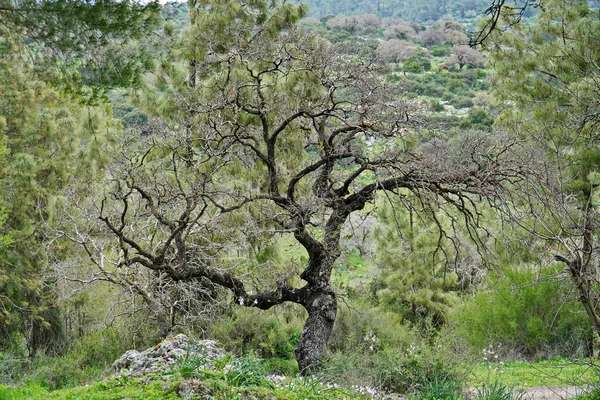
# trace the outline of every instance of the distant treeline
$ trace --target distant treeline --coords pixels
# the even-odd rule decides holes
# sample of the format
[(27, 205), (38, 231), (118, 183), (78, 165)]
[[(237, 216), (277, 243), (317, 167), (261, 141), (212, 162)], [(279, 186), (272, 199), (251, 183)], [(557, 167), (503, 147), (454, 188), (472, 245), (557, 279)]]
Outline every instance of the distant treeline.
[(389, 17), (400, 17), (410, 22), (423, 23), (437, 21), (445, 15), (450, 14), (456, 19), (473, 17), (482, 12), (490, 5), (491, 0), (460, 0), (456, 1), (442, 0), (380, 0), (374, 1), (352, 0), (304, 0), (303, 2), (310, 6), (310, 15), (317, 18), (321, 18), (330, 15), (358, 15), (368, 13), (372, 13), (382, 18)]
[[(398, 17), (413, 23), (426, 23), (436, 21), (449, 14), (455, 19), (472, 18), (483, 13), (492, 4), (493, 0), (382, 0), (367, 1), (363, 0), (301, 0), (310, 7), (309, 16), (320, 18), (330, 15), (356, 15), (372, 13), (382, 18), (389, 17)], [(530, 2), (524, 16), (531, 16), (536, 12), (537, 8), (534, 4)], [(600, 5), (600, 1), (590, 0), (589, 6), (597, 9)], [(516, 6), (522, 6), (523, 0), (516, 0)]]

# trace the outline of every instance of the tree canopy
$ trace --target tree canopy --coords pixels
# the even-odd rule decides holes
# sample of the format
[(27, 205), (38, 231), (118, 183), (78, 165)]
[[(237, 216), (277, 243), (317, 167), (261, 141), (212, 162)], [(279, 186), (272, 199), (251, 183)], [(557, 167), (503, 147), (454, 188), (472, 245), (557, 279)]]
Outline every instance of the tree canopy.
[[(295, 354), (301, 371), (313, 371), (321, 361), (337, 315), (337, 295), (330, 283), (336, 261), (341, 255), (340, 240), (343, 226), (354, 212), (371, 208), (378, 192), (392, 192), (407, 199), (410, 192), (424, 208), (459, 213), (477, 241), (478, 202), (501, 195), (509, 184), (523, 172), (505, 149), (514, 143), (510, 137), (476, 133), (459, 137), (438, 137), (419, 144), (419, 107), (404, 96), (401, 86), (383, 84), (370, 65), (338, 55), (331, 45), (290, 25), (304, 9), (262, 2), (249, 4), (232, 1), (222, 5), (199, 3), (191, 11), (192, 25), (186, 35), (183, 63), (189, 73), (156, 77), (149, 82), (167, 83), (170, 93), (165, 98), (163, 126), (116, 160), (101, 187), (109, 186), (102, 197), (78, 208), (87, 210), (89, 233), (78, 236), (101, 273), (128, 273), (134, 268), (149, 270), (172, 282), (209, 282), (228, 289), (237, 305), (267, 309), (285, 302), (298, 303), (309, 314)], [(299, 262), (270, 256), (268, 243), (292, 239), (306, 252), (306, 259)], [(216, 10), (231, 16), (217, 29), (200, 21)], [(91, 234), (101, 229), (101, 237), (117, 246), (118, 252), (109, 255)], [(248, 254), (248, 247), (259, 250)], [(92, 222), (98, 217), (101, 227)]]

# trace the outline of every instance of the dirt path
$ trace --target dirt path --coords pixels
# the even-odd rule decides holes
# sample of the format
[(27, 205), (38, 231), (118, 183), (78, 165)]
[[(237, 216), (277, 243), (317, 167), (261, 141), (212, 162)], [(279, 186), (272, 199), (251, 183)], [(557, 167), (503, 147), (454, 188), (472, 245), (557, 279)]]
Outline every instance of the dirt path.
[(523, 389), (524, 393), (523, 399), (530, 400), (561, 400), (573, 398), (585, 392), (585, 388), (578, 387), (574, 386), (556, 386), (554, 387), (545, 387), (529, 388)]

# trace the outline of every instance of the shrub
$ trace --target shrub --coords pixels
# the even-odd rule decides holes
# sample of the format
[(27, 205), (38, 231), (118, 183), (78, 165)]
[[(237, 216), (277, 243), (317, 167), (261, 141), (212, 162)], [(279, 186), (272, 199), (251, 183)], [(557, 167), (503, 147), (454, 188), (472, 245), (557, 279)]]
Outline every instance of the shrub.
[(267, 311), (259, 311), (243, 309), (233, 310), (231, 317), (215, 322), (210, 332), (207, 332), (208, 336), (215, 339), (229, 351), (239, 354), (245, 354), (253, 351), (262, 358), (269, 358), (294, 359), (294, 352), (299, 340), (303, 325), (304, 310), (297, 307), (290, 305)]
[(425, 71), (424, 65), (419, 62), (414, 60), (407, 60), (407, 61), (403, 63), (403, 71), (413, 73), (421, 73)]
[(481, 128), (491, 128), (494, 122), (494, 118), (487, 111), (480, 108), (473, 108), (469, 110), (468, 117), (470, 121), (473, 125), (476, 125)]
[(103, 332), (98, 332), (85, 336), (75, 343), (71, 351), (61, 356), (51, 356), (40, 354), (29, 364), (20, 364), (19, 370), (15, 369), (18, 365), (13, 365), (13, 380), (23, 383), (33, 383), (50, 390), (69, 387), (80, 386), (82, 381), (88, 382), (99, 378), (109, 369), (112, 364), (126, 349), (120, 334), (115, 330), (107, 330)]
[(450, 100), (450, 104), (457, 108), (456, 109), (473, 107), (473, 102), (471, 98), (464, 96), (456, 96)]
[(82, 382), (86, 382), (98, 379), (103, 375), (107, 366), (84, 367), (78, 359), (72, 354), (56, 357), (50, 357), (43, 355), (38, 356), (32, 366), (32, 371), (28, 373), (23, 377), (22, 382), (26, 384), (36, 384), (41, 387), (51, 390), (55, 390), (63, 388), (81, 386)]
[(498, 290), (481, 292), (471, 298), (450, 317), (456, 326), (456, 334), (464, 338), (477, 353), (490, 345), (500, 348), (503, 358), (527, 358), (584, 357), (589, 356), (593, 337), (590, 325), (581, 306), (576, 300), (566, 298), (564, 293), (569, 293), (569, 283), (554, 279), (555, 270), (548, 268), (539, 270), (523, 269), (505, 269), (501, 274), (491, 276), (489, 284)]
[(451, 47), (449, 46), (445, 46), (435, 45), (430, 48), (431, 54), (436, 57), (444, 57), (449, 56), (451, 51)]
[[(453, 337), (444, 333), (421, 332), (402, 324), (400, 318), (394, 313), (365, 308), (359, 311), (340, 309), (330, 343), (331, 353), (324, 366), (327, 376), (346, 385), (365, 385), (403, 393), (417, 392), (420, 388), (443, 381), (452, 381), (458, 387), (467, 374), (464, 361)], [(361, 305), (351, 305), (360, 309)]]
[(13, 384), (19, 380), (20, 378), (29, 367), (30, 365), (30, 361), (28, 358), (15, 356), (9, 353), (0, 353), (0, 384)]
[(432, 111), (437, 112), (441, 112), (445, 110), (444, 106), (439, 100), (435, 99), (432, 99), (429, 104), (430, 106)]

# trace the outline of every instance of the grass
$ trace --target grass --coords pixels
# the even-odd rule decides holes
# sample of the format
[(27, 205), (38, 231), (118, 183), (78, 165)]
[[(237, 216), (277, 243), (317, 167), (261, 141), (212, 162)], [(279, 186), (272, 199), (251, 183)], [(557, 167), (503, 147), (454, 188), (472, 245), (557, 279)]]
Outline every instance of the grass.
[(290, 377), (268, 375), (260, 360), (254, 356), (237, 358), (227, 358), (214, 369), (205, 368), (189, 359), (182, 359), (179, 366), (168, 371), (148, 375), (140, 378), (120, 377), (90, 384), (82, 382), (80, 386), (51, 391), (45, 387), (45, 382), (31, 382), (19, 387), (11, 387), (0, 385), (0, 400), (40, 399), (57, 400), (97, 400), (138, 399), (142, 400), (180, 399), (184, 389), (193, 388), (197, 397), (206, 396), (218, 400), (253, 399), (320, 400), (329, 400), (347, 398), (362, 400), (372, 399), (373, 389), (364, 387), (347, 388), (325, 382), (316, 378)]
[(173, 383), (169, 383), (164, 381), (153, 381), (149, 382), (147, 378), (130, 379), (123, 378), (111, 380), (106, 382), (97, 382), (91, 385), (83, 385), (80, 387), (50, 391), (44, 388), (38, 383), (30, 383), (24, 387), (12, 388), (4, 386), (0, 386), (0, 400), (40, 399), (65, 400), (122, 400), (120, 399), (159, 400), (161, 399), (170, 400), (180, 399), (176, 392), (176, 387)]
[[(371, 399), (373, 391), (369, 388), (346, 388), (313, 378), (270, 376), (259, 365), (260, 360), (254, 357), (233, 359), (215, 369), (192, 368), (188, 362), (173, 370), (160, 374), (155, 374), (140, 378), (121, 377), (65, 389), (52, 391), (44, 387), (43, 382), (30, 382), (23, 386), (15, 387), (0, 386), (0, 400), (40, 399), (57, 400), (88, 400), (147, 399), (151, 400), (166, 399), (180, 399), (179, 391), (182, 385), (194, 385), (212, 398), (226, 400), (256, 398), (299, 400), (306, 399)], [(584, 362), (578, 363), (564, 360), (533, 362), (509, 362), (504, 364), (504, 372), (500, 372), (500, 363), (481, 363), (474, 368), (467, 386), (480, 389), (478, 398), (506, 400), (512, 398), (506, 388), (592, 384), (597, 376), (596, 370)], [(458, 398), (456, 387), (441, 384), (437, 383), (423, 388), (419, 398), (451, 399)]]
[(533, 363), (522, 361), (483, 363), (477, 364), (469, 378), (468, 387), (480, 387), (499, 381), (509, 386), (520, 387), (535, 387), (571, 385), (575, 386), (591, 384), (597, 382), (599, 374), (598, 366), (593, 367), (589, 361), (572, 361), (563, 359), (542, 361)]
[(485, 385), (482, 387), (477, 389), (471, 400), (524, 400), (525, 394), (523, 391), (515, 390), (512, 387), (497, 381), (490, 384)]

